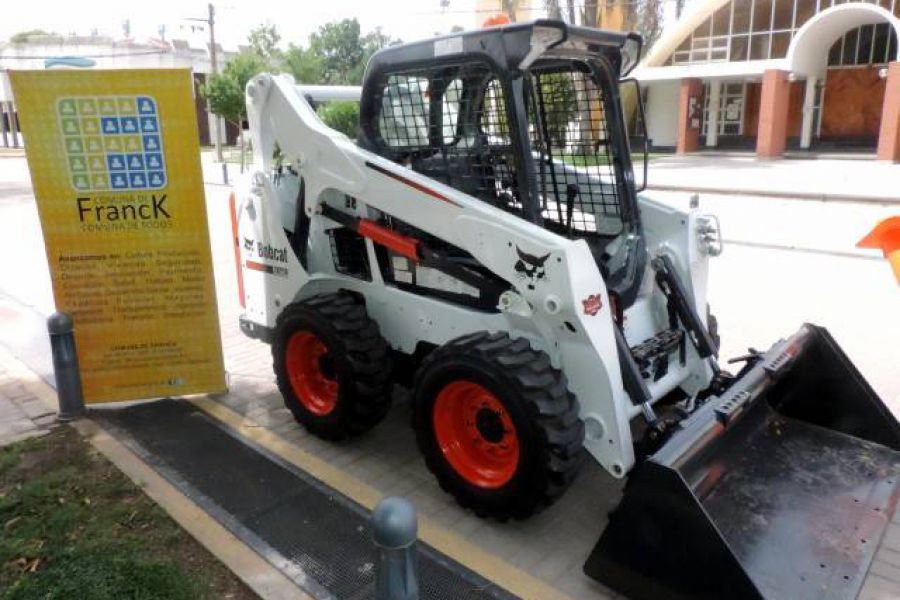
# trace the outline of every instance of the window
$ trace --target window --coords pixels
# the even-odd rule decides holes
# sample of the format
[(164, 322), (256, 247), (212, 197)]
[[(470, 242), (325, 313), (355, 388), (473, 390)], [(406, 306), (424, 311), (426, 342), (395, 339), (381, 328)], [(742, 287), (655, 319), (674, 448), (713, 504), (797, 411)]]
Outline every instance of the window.
[[(723, 61), (765, 60), (784, 58), (795, 33), (816, 13), (849, 0), (733, 0), (718, 9), (689, 35), (667, 60), (666, 65), (677, 65)], [(888, 60), (889, 46), (896, 43), (894, 35), (890, 34), (887, 24), (877, 26), (867, 25), (838, 40), (839, 47), (829, 53), (829, 65), (880, 64)], [(864, 0), (879, 5), (900, 17), (900, 0)]]
[[(745, 83), (721, 83), (718, 111), (718, 121), (715, 125), (720, 136), (741, 135), (743, 128), (743, 115), (745, 88)], [(710, 124), (710, 84), (706, 84), (704, 88), (704, 108), (701, 135), (707, 135)]]
[(379, 131), (384, 142), (391, 148), (415, 149), (429, 144), (428, 130), (429, 114), (429, 104), (427, 96), (428, 82), (427, 78), (410, 75), (396, 74), (389, 77), (383, 91), (382, 104), (382, 111), (379, 117)]
[(532, 149), (536, 155), (536, 168), (542, 215), (548, 228), (563, 233), (579, 235), (596, 235), (615, 236), (622, 232), (621, 207), (614, 155), (615, 150), (608, 126), (607, 114), (610, 109), (603, 90), (598, 87), (589, 73), (583, 72), (574, 64), (564, 69), (533, 70), (533, 95), (529, 116)]
[(766, 32), (771, 31), (772, 0), (754, 0), (753, 5), (754, 5), (752, 27), (752, 32)]
[(457, 138), (460, 133), (457, 129), (461, 95), (463, 82), (459, 79), (454, 79), (446, 88), (443, 95), (441, 124), (443, 140), (445, 144), (453, 143)]
[(504, 94), (499, 80), (493, 78), (488, 84), (484, 93), (479, 118), (480, 131), (486, 135), (486, 142), (490, 145), (507, 145), (511, 143)]
[(750, 29), (750, 20), (752, 12), (752, 2), (740, 1), (738, 2), (732, 2), (733, 8), (733, 20), (732, 33), (747, 33)]
[(772, 33), (771, 44), (770, 57), (771, 59), (786, 58), (790, 42), (790, 34), (787, 32)]
[(781, 31), (793, 29), (793, 15), (795, 4), (794, 0), (774, 0), (774, 5), (772, 31)]
[(543, 65), (539, 60), (526, 75), (524, 106), (531, 152), (517, 158), (513, 148), (505, 86), (486, 64), (474, 63), (433, 66), (383, 76), (382, 97), (377, 104), (381, 112), (374, 116), (372, 139), (378, 153), (512, 214), (523, 215), (524, 208), (518, 172), (522, 160), (533, 160), (536, 175), (534, 208), (543, 218), (546, 229), (568, 236), (618, 236), (624, 228), (621, 204), (626, 182), (619, 174), (628, 164), (627, 156), (615, 156), (623, 140), (612, 138), (610, 115), (619, 113), (608, 91), (594, 79), (592, 69), (582, 62), (556, 59)]
[(847, 32), (833, 43), (829, 51), (827, 63), (829, 67), (835, 67), (874, 64), (885, 64), (894, 58), (896, 50), (896, 34), (891, 26), (885, 23), (874, 25), (865, 25)]
[(748, 59), (749, 36), (745, 35), (733, 36), (731, 40), (730, 57), (730, 61), (742, 61)]

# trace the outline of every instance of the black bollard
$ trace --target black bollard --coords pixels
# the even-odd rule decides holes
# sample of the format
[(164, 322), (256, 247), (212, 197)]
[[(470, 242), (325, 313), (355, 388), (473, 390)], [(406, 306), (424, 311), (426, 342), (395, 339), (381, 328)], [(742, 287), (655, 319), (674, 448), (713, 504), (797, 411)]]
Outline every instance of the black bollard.
[(416, 554), (417, 522), (416, 512), (412, 504), (406, 499), (397, 497), (389, 497), (382, 500), (375, 509), (372, 517), (374, 542), (378, 553), (376, 567), (376, 600), (418, 600), (419, 595), (417, 558)]
[(227, 162), (222, 162), (221, 164), (222, 168), (222, 172), (223, 182), (224, 186), (229, 184), (228, 170), (227, 166)]
[(52, 356), (59, 405), (58, 420), (63, 421), (69, 421), (77, 419), (83, 415), (85, 409), (80, 375), (73, 331), (73, 323), (71, 318), (68, 314), (61, 312), (56, 312), (48, 318), (47, 324), (50, 337)]

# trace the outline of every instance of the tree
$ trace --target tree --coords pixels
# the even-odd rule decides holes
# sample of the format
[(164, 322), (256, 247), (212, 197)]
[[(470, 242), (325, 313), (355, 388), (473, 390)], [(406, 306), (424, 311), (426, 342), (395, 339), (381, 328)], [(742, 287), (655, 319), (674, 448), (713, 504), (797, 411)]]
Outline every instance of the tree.
[(329, 84), (344, 84), (351, 83), (352, 73), (363, 59), (363, 48), (360, 42), (360, 29), (359, 22), (354, 18), (328, 23), (322, 26), (315, 32), (310, 35), (310, 49), (322, 59), (322, 83)]
[(287, 50), (282, 53), (281, 59), (284, 70), (291, 74), (298, 83), (315, 84), (320, 83), (323, 78), (323, 61), (313, 50), (290, 44)]
[(277, 57), (279, 53), (278, 44), (281, 39), (280, 35), (277, 31), (276, 26), (271, 24), (262, 24), (250, 31), (248, 39), (252, 48), (258, 55), (267, 60), (271, 60)]
[(635, 28), (642, 35), (645, 52), (651, 47), (659, 37), (662, 31), (664, 17), (662, 0), (638, 0), (635, 9), (636, 19)]
[(599, 4), (599, 0), (585, 0), (582, 16), (582, 24), (587, 27), (596, 28), (600, 26)]
[(332, 101), (324, 104), (318, 108), (317, 113), (326, 125), (343, 133), (354, 140), (358, 137), (359, 131), (359, 103), (352, 101)]
[(243, 122), (246, 116), (245, 89), (250, 79), (257, 74), (270, 68), (267, 62), (254, 51), (243, 52), (226, 64), (222, 72), (208, 78), (207, 83), (201, 89), (201, 93), (209, 99), (210, 108), (213, 113), (236, 125), (239, 130), (241, 138), (241, 165), (243, 170)]
[(544, 6), (547, 13), (547, 18), (557, 20), (562, 20), (562, 13), (559, 0), (544, 0)]
[(359, 21), (355, 18), (326, 23), (310, 36), (309, 50), (322, 60), (321, 83), (330, 84), (360, 84), (369, 57), (376, 51), (386, 46), (399, 42), (385, 34), (379, 28), (361, 37)]
[(9, 38), (10, 43), (16, 44), (27, 43), (31, 37), (49, 36), (57, 35), (41, 29), (31, 29), (14, 34)]
[(516, 22), (516, 11), (519, 6), (519, 0), (501, 0), (501, 8), (506, 15), (512, 23)]

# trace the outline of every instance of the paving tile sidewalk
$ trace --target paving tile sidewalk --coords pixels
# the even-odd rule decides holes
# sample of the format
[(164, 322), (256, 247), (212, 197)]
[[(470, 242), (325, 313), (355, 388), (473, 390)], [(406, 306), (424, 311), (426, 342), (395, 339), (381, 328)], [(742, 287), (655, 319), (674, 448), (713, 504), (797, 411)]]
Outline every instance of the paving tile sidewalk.
[(5, 350), (0, 349), (0, 448), (28, 438), (45, 434), (57, 423), (55, 411), (33, 393), (18, 377)]

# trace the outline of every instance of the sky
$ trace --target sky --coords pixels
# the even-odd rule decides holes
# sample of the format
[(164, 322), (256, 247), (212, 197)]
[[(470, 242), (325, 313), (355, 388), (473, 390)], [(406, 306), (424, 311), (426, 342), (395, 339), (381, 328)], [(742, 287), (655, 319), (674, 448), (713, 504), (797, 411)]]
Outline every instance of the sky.
[[(307, 35), (324, 23), (345, 18), (357, 17), (364, 32), (380, 26), (390, 35), (409, 41), (432, 36), (436, 32), (446, 33), (455, 25), (471, 28), (488, 16), (475, 13), (476, 0), (450, 0), (450, 7), (442, 10), (439, 0), (215, 0), (217, 37), (227, 49), (234, 49), (239, 44), (245, 44), (248, 31), (259, 24), (275, 24), (282, 37), (282, 42), (306, 43)], [(185, 18), (206, 18), (207, 2), (196, 0), (88, 0), (70, 1), (28, 0), (16, 3), (16, 10), (3, 9), (4, 18), (0, 18), (0, 40), (5, 40), (17, 32), (30, 29), (42, 29), (63, 34), (76, 33), (85, 36), (95, 29), (101, 34), (123, 37), (123, 21), (130, 21), (132, 36), (139, 41), (158, 36), (158, 27), (165, 23), (168, 39), (186, 37), (177, 29), (195, 24)]]
[[(309, 34), (324, 23), (345, 18), (357, 17), (364, 33), (380, 25), (386, 33), (406, 41), (411, 41), (450, 31), (455, 24), (467, 29), (475, 27), (494, 12), (476, 11), (477, 0), (448, 0), (449, 7), (441, 8), (441, 0), (215, 0), (217, 39), (228, 51), (246, 43), (248, 31), (260, 24), (275, 24), (281, 36), (283, 45), (289, 42), (304, 44)], [(207, 18), (207, 2), (198, 0), (5, 0), (17, 6), (13, 10), (5, 6), (0, 23), (0, 41), (22, 30), (41, 29), (62, 34), (89, 35), (94, 29), (100, 34), (123, 38), (123, 22), (130, 21), (132, 37), (139, 41), (158, 36), (159, 25), (165, 25), (167, 39), (179, 38), (188, 39), (195, 45), (201, 45), (207, 34), (199, 32), (191, 34), (189, 27), (198, 23), (187, 19)], [(529, 0), (533, 7), (543, 7), (543, 0)], [(666, 12), (672, 12), (673, 0), (665, 0)], [(541, 16), (539, 10), (532, 10), (535, 17)], [(576, 0), (577, 7), (583, 5), (584, 0)], [(499, 10), (500, 0), (495, 0)]]

